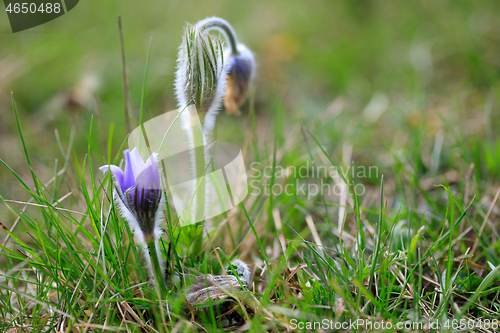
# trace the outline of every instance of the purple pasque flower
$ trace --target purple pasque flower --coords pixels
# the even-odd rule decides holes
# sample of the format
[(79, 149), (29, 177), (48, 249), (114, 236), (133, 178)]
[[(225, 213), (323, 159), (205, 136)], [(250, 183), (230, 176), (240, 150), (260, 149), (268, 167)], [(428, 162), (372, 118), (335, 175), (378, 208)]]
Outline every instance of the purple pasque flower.
[(237, 54), (231, 48), (227, 48), (224, 52), (224, 58), (228, 61), (227, 68), (228, 74), (227, 78), (226, 93), (223, 102), (227, 114), (240, 114), (239, 108), (245, 100), (252, 85), (255, 75), (255, 70), (256, 66), (254, 57), (251, 51), (244, 44), (237, 44)]
[(115, 181), (115, 194), (122, 209), (122, 213), (133, 229), (139, 228), (144, 237), (150, 236), (154, 236), (155, 231), (158, 227), (158, 210), (162, 196), (160, 185), (160, 179), (156, 154), (152, 154), (145, 163), (142, 159), (136, 147), (130, 153), (129, 149), (124, 151), (125, 165), (125, 171), (114, 165), (106, 165), (99, 168), (105, 173), (111, 171)]

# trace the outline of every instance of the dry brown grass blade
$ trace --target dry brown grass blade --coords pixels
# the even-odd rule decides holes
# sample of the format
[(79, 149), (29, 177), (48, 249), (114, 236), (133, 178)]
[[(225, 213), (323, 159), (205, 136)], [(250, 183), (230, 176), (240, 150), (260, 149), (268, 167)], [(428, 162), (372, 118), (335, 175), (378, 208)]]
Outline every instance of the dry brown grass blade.
[[(475, 169), (475, 164), (473, 163), (471, 164), (470, 165), (468, 171), (465, 178), (465, 183), (464, 198), (462, 207), (464, 210), (467, 206), (469, 202), (470, 192), (470, 185), (474, 169)], [(466, 219), (462, 220), (465, 221), (465, 220)]]
[(500, 187), (499, 187), (492, 202), (491, 203), (487, 213), (480, 228), (478, 232), (478, 234), (471, 251), (471, 254), (474, 255), (474, 254), (479, 242), (479, 240), (483, 232), (490, 215), (493, 210), (498, 199), (500, 195)]
[[(45, 182), (44, 187), (48, 187), (49, 186), (55, 181), (57, 177), (61, 176), (66, 171), (66, 167), (63, 167), (59, 172), (46, 183)], [(16, 227), (20, 220), (20, 217), (18, 216), (10, 229), (11, 234), (12, 233)], [(10, 238), (10, 234), (8, 234), (4, 240), (3, 244), (2, 242), (2, 247), (4, 247), (5, 247), (7, 243)], [(21, 213), (24, 213), (28, 206), (29, 205), (26, 205), (22, 208)], [(28, 201), (30, 203), (34, 200), (32, 196)], [(3, 249), (4, 248), (0, 249), (0, 253), (4, 252), (3, 251)], [(62, 199), (57, 200), (61, 202)]]
[(88, 214), (80, 212), (68, 209), (56, 207), (50, 207), (46, 205), (37, 204), (28, 202), (24, 202), (20, 201), (12, 200), (5, 199), (4, 201), (6, 202), (19, 204), (23, 204), (29, 206), (33, 206), (47, 208), (53, 208), (57, 210), (63, 211), (80, 215), (85, 216)]
[(121, 19), (121, 15), (118, 15), (117, 19), (118, 21), (118, 27), (120, 39), (120, 45), (122, 65), (123, 84), (124, 104), (125, 120), (127, 133), (130, 133), (131, 129), (130, 122), (130, 110), (133, 109), (129, 106), (131, 105), (129, 94), (129, 85), (127, 76), (127, 72), (125, 56), (122, 25)]
[(282, 223), (279, 211), (277, 208), (274, 208), (272, 212), (273, 218), (276, 228), (278, 232), (278, 236), (282, 251), (286, 261), (288, 261), (287, 254), (286, 242), (282, 228)]
[[(299, 281), (298, 280), (295, 276), (300, 269), (307, 266), (308, 265), (302, 264), (304, 265), (299, 265), (292, 271), (288, 268), (285, 269), (284, 274), (286, 277), (283, 281), (283, 286), (288, 288), (297, 290), (297, 292), (302, 292), (302, 286), (301, 286)], [(273, 289), (270, 294), (268, 299), (272, 301), (276, 299), (275, 298), (276, 293), (275, 292), (276, 289)]]
[[(106, 291), (109, 286), (109, 284), (106, 284), (106, 285), (97, 302), (95, 306), (96, 308), (99, 305)], [(88, 319), (87, 324), (91, 324), (92, 321), (94, 316), (94, 312), (92, 312)], [(90, 327), (88, 326), (86, 326), (82, 333), (86, 333), (87, 331)]]
[(314, 240), (318, 247), (317, 248), (318, 252), (322, 255), (323, 255), (323, 247), (322, 242), (317, 231), (316, 227), (311, 215), (307, 215), (305, 219), (308, 226), (311, 231), (312, 236)]

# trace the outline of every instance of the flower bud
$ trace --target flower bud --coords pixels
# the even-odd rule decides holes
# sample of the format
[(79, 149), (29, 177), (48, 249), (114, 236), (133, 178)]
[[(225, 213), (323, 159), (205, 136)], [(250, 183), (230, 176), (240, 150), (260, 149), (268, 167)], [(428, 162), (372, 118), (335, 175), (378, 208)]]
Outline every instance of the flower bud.
[(245, 100), (251, 87), (255, 74), (255, 61), (252, 53), (244, 44), (238, 44), (237, 46), (238, 54), (233, 54), (231, 48), (227, 48), (224, 52), (224, 58), (227, 62), (228, 74), (227, 79), (226, 92), (223, 103), (227, 114), (240, 114), (239, 108)]
[(185, 32), (182, 43), (179, 50), (175, 86), (176, 94), (180, 108), (185, 108), (192, 100), (200, 115), (215, 114), (220, 107), (226, 82), (226, 71), (224, 70), (223, 47), (223, 43), (218, 37), (196, 27), (188, 25)]

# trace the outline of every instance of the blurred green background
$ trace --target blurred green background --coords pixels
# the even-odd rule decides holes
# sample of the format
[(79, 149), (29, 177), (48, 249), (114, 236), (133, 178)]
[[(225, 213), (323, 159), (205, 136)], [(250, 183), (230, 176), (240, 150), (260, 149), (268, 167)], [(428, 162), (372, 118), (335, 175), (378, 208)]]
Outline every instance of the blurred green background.
[[(395, 155), (407, 158), (418, 177), (454, 169), (465, 172), (471, 162), (476, 162), (476, 175), (485, 179), (485, 187), (498, 176), (500, 145), (496, 131), (500, 121), (498, 113), (500, 54), (500, 1), (387, 1), (383, 0), (307, 1), (106, 1), (82, 0), (71, 12), (47, 24), (15, 34), (11, 32), (5, 10), (0, 12), (0, 157), (29, 182), (29, 172), (23, 156), (9, 93), (14, 92), (34, 168), (44, 182), (53, 176), (55, 159), (62, 160), (54, 133), (56, 128), (66, 149), (72, 126), (76, 129), (75, 152), (82, 159), (86, 152), (91, 115), (96, 113), (93, 95), (95, 94), (104, 133), (100, 133), (102, 142), (106, 141), (110, 127), (114, 125), (113, 154), (117, 152), (126, 135), (123, 107), (122, 73), (117, 15), (122, 15), (124, 40), (134, 118), (137, 122), (148, 46), (151, 35), (153, 40), (145, 106), (145, 120), (176, 108), (173, 87), (177, 50), (185, 24), (215, 15), (228, 20), (234, 27), (240, 40), (254, 51), (258, 64), (255, 92), (255, 106), (260, 144), (263, 150), (271, 151), (274, 134), (283, 142), (291, 125), (303, 124), (319, 137), (336, 159), (341, 155), (343, 142), (352, 144), (353, 158), (359, 164), (379, 165), (383, 171), (391, 173)], [(249, 107), (247, 102), (240, 117), (220, 116), (217, 134), (223, 140), (242, 144), (245, 139)], [(27, 195), (17, 188), (15, 178), (2, 166), (0, 170), (0, 192), (3, 197), (22, 200)], [(440, 163), (436, 166), (431, 159), (436, 139), (444, 136)], [(275, 133), (274, 116), (278, 108), (283, 116), (282, 132)], [(95, 121), (94, 133), (101, 130)]]

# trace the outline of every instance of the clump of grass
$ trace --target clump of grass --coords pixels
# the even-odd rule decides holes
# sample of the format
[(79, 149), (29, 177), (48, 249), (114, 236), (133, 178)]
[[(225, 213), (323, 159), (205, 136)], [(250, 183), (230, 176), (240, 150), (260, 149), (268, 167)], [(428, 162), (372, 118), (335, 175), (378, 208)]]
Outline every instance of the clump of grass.
[[(486, 233), (480, 236), (472, 258), (471, 235), (486, 227), (472, 223), (483, 211), (483, 205), (472, 198), (465, 208), (448, 185), (428, 193), (429, 201), (437, 192), (445, 193), (446, 202), (434, 204), (442, 210), (427, 214), (402, 204), (387, 206), (388, 198), (381, 180), (377, 203), (366, 206), (366, 199), (353, 194), (339, 230), (332, 213), (339, 209), (324, 196), (319, 195), (312, 201), (301, 195), (251, 195), (246, 202), (220, 219), (219, 228), (205, 235), (201, 244), (193, 246), (191, 238), (203, 236), (203, 223), (175, 229), (171, 237), (162, 241), (163, 255), (166, 261), (170, 245), (174, 252), (169, 266), (182, 277), (179, 283), (171, 285), (166, 299), (160, 304), (144, 270), (141, 257), (127, 223), (120, 218), (110, 194), (94, 175), (93, 130), (89, 131), (88, 156), (83, 162), (71, 158), (73, 148), (58, 141), (64, 160), (63, 166), (49, 183), (44, 184), (33, 169), (28, 149), (23, 145), (26, 160), (35, 185), (31, 186), (2, 160), (4, 166), (30, 196), (30, 200), (20, 203), (2, 198), (3, 202), (21, 222), (17, 229), (7, 230), (11, 242), (1, 247), (5, 270), (1, 273), (0, 306), (4, 330), (18, 328), (27, 331), (71, 330), (76, 332), (109, 331), (183, 331), (245, 327), (251, 331), (290, 328), (298, 322), (319, 322), (326, 319), (341, 323), (349, 320), (368, 319), (393, 322), (421, 322), (424, 328), (435, 320), (445, 326), (448, 320), (496, 320), (498, 258), (494, 253)], [(252, 262), (253, 282), (247, 292), (230, 295), (229, 301), (193, 309), (186, 300), (185, 291), (191, 275), (202, 273), (219, 274), (235, 255)], [(290, 151), (317, 160), (323, 159), (336, 168), (333, 159), (311, 131)], [(276, 145), (273, 153), (260, 164), (260, 170), (283, 163), (283, 148)], [(82, 203), (72, 202), (65, 207), (59, 202), (68, 196), (81, 198)], [(492, 201), (484, 220), (487, 224), (496, 201)], [(291, 178), (270, 180), (271, 184), (293, 182)], [(17, 117), (20, 139), (24, 142), (21, 120)], [(14, 110), (17, 116), (16, 101), (12, 98)]]

